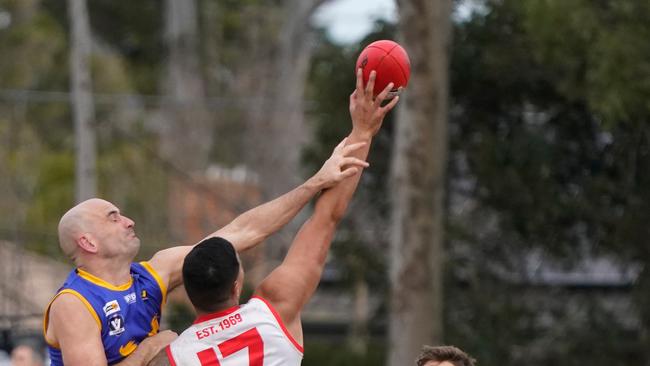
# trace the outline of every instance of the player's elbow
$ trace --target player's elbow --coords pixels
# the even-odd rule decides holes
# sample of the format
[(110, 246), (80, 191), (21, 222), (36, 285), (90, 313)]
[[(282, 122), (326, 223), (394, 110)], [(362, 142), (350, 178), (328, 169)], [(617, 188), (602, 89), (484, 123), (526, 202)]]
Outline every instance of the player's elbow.
[(321, 220), (327, 221), (331, 224), (335, 226), (344, 218), (346, 211), (347, 205), (338, 205), (328, 206), (324, 205), (320, 206), (317, 205), (315, 209), (315, 213)]
[(330, 216), (335, 225), (339, 224), (344, 218), (345, 217), (347, 205), (346, 205), (342, 207), (338, 207), (333, 210)]
[(313, 215), (314, 219), (318, 221), (322, 227), (330, 230), (334, 230), (339, 223), (343, 218), (345, 212), (340, 212), (336, 210), (320, 210), (317, 208)]

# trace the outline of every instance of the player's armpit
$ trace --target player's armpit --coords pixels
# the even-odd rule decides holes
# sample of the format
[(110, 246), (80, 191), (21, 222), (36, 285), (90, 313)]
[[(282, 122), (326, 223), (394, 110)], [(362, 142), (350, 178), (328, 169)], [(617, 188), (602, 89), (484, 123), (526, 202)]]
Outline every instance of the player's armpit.
[(315, 214), (303, 225), (294, 240), (282, 264), (273, 271), (259, 286), (255, 291), (255, 295), (266, 299), (276, 310), (295, 339), (302, 340), (302, 330), (300, 326), (300, 311), (309, 300), (318, 286), (329, 247), (333, 237), (337, 222), (326, 215)]
[(163, 282), (167, 287), (167, 292), (182, 284), (182, 265), (185, 257), (191, 250), (195, 246), (191, 245), (192, 246), (178, 246), (158, 251), (148, 262), (151, 267), (157, 272)]
[[(262, 298), (276, 311), (285, 327), (294, 339), (301, 345), (303, 345), (303, 338), (301, 322), (300, 323), (301, 304), (308, 299), (297, 288), (307, 286), (307, 282), (299, 276), (296, 276), (296, 272), (285, 266), (280, 266), (274, 270), (260, 286), (255, 291), (254, 296)], [(290, 291), (295, 290), (292, 299)]]
[(57, 342), (62, 352), (64, 364), (68, 366), (106, 366), (107, 362), (101, 338), (100, 329), (96, 319), (80, 298), (70, 293), (65, 293), (58, 296), (51, 305), (49, 315), (49, 322), (47, 332), (48, 340)]

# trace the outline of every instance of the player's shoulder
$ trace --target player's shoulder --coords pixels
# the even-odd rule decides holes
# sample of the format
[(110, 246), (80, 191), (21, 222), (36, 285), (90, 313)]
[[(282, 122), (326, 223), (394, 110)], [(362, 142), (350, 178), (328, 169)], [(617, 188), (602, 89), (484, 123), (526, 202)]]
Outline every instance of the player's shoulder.
[(56, 295), (52, 300), (50, 306), (50, 313), (53, 314), (57, 312), (63, 311), (68, 312), (74, 312), (78, 310), (82, 310), (86, 308), (86, 304), (84, 303), (85, 297), (77, 292), (75, 291), (65, 291), (65, 290), (56, 294)]
[(100, 325), (99, 319), (93, 309), (89, 307), (84, 298), (79, 297), (77, 293), (66, 292), (62, 292), (53, 299), (47, 313), (46, 328), (48, 323), (53, 325), (57, 328), (61, 327), (68, 328), (68, 325), (74, 325), (74, 329), (99, 329), (96, 325)]
[(249, 298), (246, 302), (240, 305), (240, 311), (244, 311), (252, 309), (263, 309), (263, 310), (267, 308), (267, 307), (266, 303), (268, 302), (261, 297), (257, 295), (253, 295), (253, 296)]
[(271, 302), (265, 298), (258, 295), (254, 295), (249, 299), (247, 303), (242, 306), (244, 312), (248, 312), (253, 313), (258, 315), (264, 315), (271, 318), (279, 318), (278, 314), (275, 308)]

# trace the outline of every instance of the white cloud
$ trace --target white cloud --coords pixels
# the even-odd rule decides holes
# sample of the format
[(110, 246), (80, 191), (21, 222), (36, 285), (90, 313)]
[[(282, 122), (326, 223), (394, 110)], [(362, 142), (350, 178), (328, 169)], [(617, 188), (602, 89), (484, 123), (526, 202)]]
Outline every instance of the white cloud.
[(350, 43), (357, 42), (372, 30), (372, 26), (375, 20), (380, 19), (391, 21), (397, 21), (397, 10), (394, 0), (335, 0), (327, 3), (319, 8), (313, 19), (317, 26), (325, 27), (333, 40), (342, 43)]

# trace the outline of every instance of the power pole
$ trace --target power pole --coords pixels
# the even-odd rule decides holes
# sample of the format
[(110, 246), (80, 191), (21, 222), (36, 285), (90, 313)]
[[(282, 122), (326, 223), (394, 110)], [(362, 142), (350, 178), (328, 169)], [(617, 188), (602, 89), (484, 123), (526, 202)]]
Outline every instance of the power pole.
[(71, 25), (70, 44), (70, 66), (72, 96), (71, 100), (75, 129), (76, 164), (75, 173), (75, 197), (77, 202), (96, 196), (96, 156), (95, 117), (94, 104), (92, 90), (92, 82), (89, 66), (92, 46), (86, 0), (68, 0), (68, 9)]

